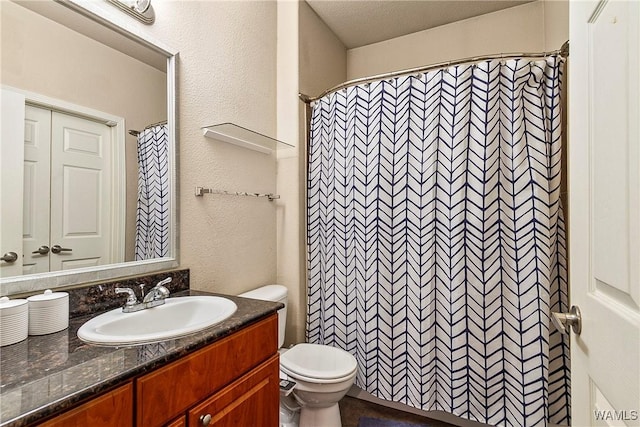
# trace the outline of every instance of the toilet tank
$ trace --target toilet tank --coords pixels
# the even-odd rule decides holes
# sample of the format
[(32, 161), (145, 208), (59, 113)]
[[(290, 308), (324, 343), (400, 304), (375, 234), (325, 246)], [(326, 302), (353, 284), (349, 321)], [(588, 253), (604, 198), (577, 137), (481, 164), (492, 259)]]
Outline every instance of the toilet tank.
[(249, 298), (266, 301), (279, 302), (284, 303), (284, 308), (278, 310), (278, 347), (281, 348), (284, 343), (285, 330), (286, 326), (287, 306), (287, 288), (281, 285), (274, 284), (270, 285), (266, 285), (239, 295), (241, 297)]

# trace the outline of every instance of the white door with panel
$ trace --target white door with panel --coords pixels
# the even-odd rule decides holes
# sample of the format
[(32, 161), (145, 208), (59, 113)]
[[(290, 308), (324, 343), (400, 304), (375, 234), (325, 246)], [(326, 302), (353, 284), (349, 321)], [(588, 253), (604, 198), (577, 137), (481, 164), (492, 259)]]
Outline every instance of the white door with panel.
[(3, 192), (1, 250), (19, 255), (13, 262), (1, 261), (1, 277), (6, 277), (93, 266), (111, 263), (112, 229), (112, 164), (112, 129), (103, 123), (43, 108), (25, 104), (25, 96), (3, 89), (2, 130), (2, 188)]
[(50, 183), (51, 167), (50, 163), (51, 151), (51, 110), (26, 105), (25, 109), (24, 132), (24, 170), (23, 193), (23, 219), (22, 224), (23, 274), (41, 273), (50, 271), (49, 253), (50, 225)]
[(110, 128), (104, 124), (64, 114), (52, 112), (51, 148), (51, 245), (50, 270), (54, 271), (93, 266), (110, 263), (111, 231), (111, 207)]
[(639, 133), (640, 105), (640, 1), (571, 1), (570, 7), (569, 114), (569, 188), (570, 288), (572, 304), (578, 306), (582, 313), (582, 333), (572, 335), (572, 422), (574, 426), (609, 425), (640, 425), (640, 137)]

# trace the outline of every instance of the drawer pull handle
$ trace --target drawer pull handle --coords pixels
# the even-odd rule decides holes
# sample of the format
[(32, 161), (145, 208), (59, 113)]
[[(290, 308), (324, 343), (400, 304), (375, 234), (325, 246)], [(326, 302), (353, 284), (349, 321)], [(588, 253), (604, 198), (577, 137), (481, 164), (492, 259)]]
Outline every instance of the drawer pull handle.
[(210, 424), (212, 417), (210, 414), (205, 414), (207, 415), (201, 415), (199, 419), (200, 422), (202, 426), (206, 427)]

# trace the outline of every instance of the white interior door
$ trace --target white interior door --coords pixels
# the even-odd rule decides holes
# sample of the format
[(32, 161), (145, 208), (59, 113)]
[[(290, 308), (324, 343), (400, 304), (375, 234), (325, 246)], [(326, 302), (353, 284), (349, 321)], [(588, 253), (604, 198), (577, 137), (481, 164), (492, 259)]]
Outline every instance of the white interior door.
[[(110, 205), (111, 187), (111, 167), (110, 128), (103, 124), (60, 113), (53, 112), (52, 121), (51, 188), (51, 252), (50, 259), (52, 271), (93, 266), (110, 263), (111, 209)], [(63, 249), (57, 252), (56, 247)]]
[(3, 201), (0, 205), (0, 257), (14, 253), (17, 257), (15, 261), (0, 261), (0, 277), (8, 277), (21, 275), (23, 255), (22, 246), (22, 193), (23, 167), (24, 113), (25, 96), (3, 88), (1, 92), (0, 119), (0, 190), (2, 194)]
[(583, 319), (582, 334), (572, 336), (572, 417), (574, 426), (607, 425), (640, 425), (640, 165), (639, 112), (640, 1), (571, 1), (570, 6), (569, 114), (570, 280), (571, 303), (580, 307)]
[(50, 255), (49, 251), (50, 223), (50, 164), (51, 132), (51, 110), (26, 105), (25, 109), (24, 132), (24, 170), (23, 193), (23, 211), (22, 230), (23, 234), (22, 247), (24, 252), (23, 265), (23, 274), (48, 272)]

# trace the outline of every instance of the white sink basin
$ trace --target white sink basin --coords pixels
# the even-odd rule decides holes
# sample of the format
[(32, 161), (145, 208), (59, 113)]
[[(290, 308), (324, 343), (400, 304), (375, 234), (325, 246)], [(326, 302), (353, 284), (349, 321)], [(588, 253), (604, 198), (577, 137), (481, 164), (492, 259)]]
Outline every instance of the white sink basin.
[(124, 313), (120, 307), (97, 316), (83, 324), (78, 331), (78, 337), (83, 341), (94, 344), (117, 346), (148, 343), (181, 337), (207, 328), (223, 321), (232, 315), (237, 309), (236, 303), (228, 299), (214, 296), (189, 296), (166, 299), (166, 304), (132, 313)]

